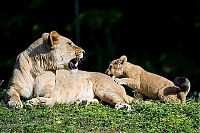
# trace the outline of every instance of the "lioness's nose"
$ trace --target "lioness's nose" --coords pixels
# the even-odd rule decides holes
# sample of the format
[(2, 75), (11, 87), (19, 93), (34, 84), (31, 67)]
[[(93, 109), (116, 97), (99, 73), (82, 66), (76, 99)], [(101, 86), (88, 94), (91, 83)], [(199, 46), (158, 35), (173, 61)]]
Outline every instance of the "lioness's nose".
[(80, 47), (75, 50), (75, 54), (76, 56), (80, 56), (80, 55), (85, 53), (85, 51), (81, 48)]
[(81, 47), (81, 51), (84, 55), (85, 53), (85, 49), (84, 51)]

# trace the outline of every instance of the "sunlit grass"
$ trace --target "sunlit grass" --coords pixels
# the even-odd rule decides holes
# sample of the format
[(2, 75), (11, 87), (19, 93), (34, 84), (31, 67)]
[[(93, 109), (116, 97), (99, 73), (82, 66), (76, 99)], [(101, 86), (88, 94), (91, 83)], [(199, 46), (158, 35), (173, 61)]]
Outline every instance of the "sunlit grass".
[(148, 102), (143, 102), (143, 101), (132, 103), (132, 111), (128, 112), (124, 110), (117, 110), (110, 106), (101, 104), (91, 104), (87, 106), (80, 106), (73, 104), (66, 104), (60, 105), (58, 104), (52, 107), (41, 105), (33, 107), (26, 107), (23, 109), (8, 109), (3, 99), (0, 102), (0, 132), (77, 132), (128, 132), (132, 133), (136, 132), (148, 133), (152, 132), (153, 133), (157, 132), (164, 133), (178, 132), (191, 133), (200, 133), (200, 101), (196, 101), (192, 98), (189, 98), (186, 104), (163, 104), (158, 101)]

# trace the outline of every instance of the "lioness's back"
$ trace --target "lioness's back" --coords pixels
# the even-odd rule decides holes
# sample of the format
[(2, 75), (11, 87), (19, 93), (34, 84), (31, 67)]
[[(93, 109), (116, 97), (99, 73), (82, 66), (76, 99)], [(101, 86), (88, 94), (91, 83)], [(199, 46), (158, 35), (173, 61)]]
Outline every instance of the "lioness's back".
[(104, 82), (106, 84), (110, 84), (119, 85), (115, 83), (113, 79), (109, 76), (103, 73), (99, 72), (91, 72), (78, 70), (76, 74), (80, 75), (82, 78), (90, 78), (91, 80), (95, 80), (95, 81), (103, 83), (101, 82)]

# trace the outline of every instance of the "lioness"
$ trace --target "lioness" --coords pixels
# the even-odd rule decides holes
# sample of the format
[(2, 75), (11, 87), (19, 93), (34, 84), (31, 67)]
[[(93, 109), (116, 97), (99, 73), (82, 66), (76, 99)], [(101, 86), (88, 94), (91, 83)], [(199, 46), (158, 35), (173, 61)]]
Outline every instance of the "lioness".
[(78, 100), (82, 100), (90, 102), (97, 102), (96, 96), (101, 100), (114, 105), (118, 109), (125, 109), (129, 110), (132, 108), (126, 103), (130, 103), (133, 99), (126, 94), (124, 87), (115, 83), (108, 75), (97, 72), (90, 72), (82, 71), (78, 70), (78, 64), (79, 60), (83, 57), (84, 50), (76, 45), (70, 40), (60, 35), (56, 31), (52, 31), (50, 34), (44, 33), (41, 38), (36, 41), (27, 49), (20, 54), (17, 59), (16, 64), (14, 68), (13, 74), (10, 81), (7, 92), (10, 98), (8, 102), (8, 107), (23, 107), (20, 96), (28, 98), (32, 97), (36, 97), (38, 98), (33, 98), (27, 101), (27, 105), (37, 105), (38, 103), (42, 103), (48, 105), (53, 105), (56, 103), (66, 103), (73, 102)]
[(56, 73), (56, 84), (55, 89), (51, 94), (49, 97), (39, 97), (28, 100), (27, 104), (32, 105), (36, 105), (40, 103), (47, 105), (53, 106), (56, 103), (67, 103), (77, 101), (77, 100), (82, 101), (86, 101), (86, 103), (94, 102), (98, 102), (99, 101), (95, 98), (98, 98), (103, 101), (115, 106), (115, 108), (120, 109), (125, 109), (129, 111), (131, 110), (131, 106), (127, 104), (131, 102), (132, 102), (133, 98), (127, 95), (125, 90), (123, 86), (116, 84), (112, 79), (112, 78), (105, 74), (98, 72), (90, 72), (79, 70), (77, 70), (77, 72), (72, 74), (70, 71), (66, 70), (57, 70)]
[(127, 57), (124, 55), (117, 59), (112, 61), (106, 71), (106, 73), (112, 77), (118, 84), (122, 85), (126, 85), (136, 91), (150, 98), (154, 99), (158, 99), (162, 101), (162, 102), (171, 103), (179, 103), (184, 102), (186, 101), (186, 97), (190, 90), (190, 83), (188, 79), (183, 77), (179, 77), (175, 78), (175, 83), (163, 77), (150, 72), (148, 72), (139, 66), (133, 64), (129, 62), (127, 62)]
[[(55, 71), (61, 69), (77, 68), (77, 63), (83, 56), (84, 50), (76, 45), (69, 39), (63, 36), (59, 35), (55, 30), (50, 33), (43, 33), (42, 37), (38, 39), (33, 43), (24, 51), (19, 54), (16, 60), (12, 76), (8, 85), (7, 93), (9, 98), (8, 105), (9, 107), (18, 108), (18, 107), (22, 108), (23, 106), (22, 102), (20, 99), (20, 97), (30, 98), (36, 94), (38, 96), (44, 96), (48, 97), (55, 87)], [(38, 93), (39, 87), (42, 87), (42, 91)], [(46, 77), (45, 79), (40, 77)]]

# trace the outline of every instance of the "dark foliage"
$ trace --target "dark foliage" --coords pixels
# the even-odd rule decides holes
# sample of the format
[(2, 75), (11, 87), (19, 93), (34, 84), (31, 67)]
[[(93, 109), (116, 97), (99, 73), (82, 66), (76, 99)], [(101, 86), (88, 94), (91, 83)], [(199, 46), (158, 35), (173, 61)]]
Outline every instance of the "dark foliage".
[(53, 30), (57, 30), (61, 34), (69, 38), (85, 49), (85, 60), (82, 65), (81, 69), (92, 71), (97, 71), (104, 72), (108, 66), (110, 61), (124, 54), (128, 55), (128, 60), (135, 64), (140, 65), (147, 70), (164, 76), (172, 80), (177, 76), (185, 76), (191, 81), (192, 87), (190, 95), (194, 92), (198, 91), (198, 82), (200, 79), (200, 72), (199, 53), (198, 45), (200, 42), (199, 31), (200, 33), (200, 3), (198, 0), (188, 1), (148, 1), (108, 0), (88, 0), (84, 1), (78, 0), (56, 1), (48, 0), (20, 0), (16, 1), (10, 0), (5, 1), (5, 3), (0, 5), (0, 36), (1, 42), (0, 55), (0, 78), (5, 80), (4, 85), (6, 85), (11, 75), (16, 56), (25, 49), (43, 33)]

